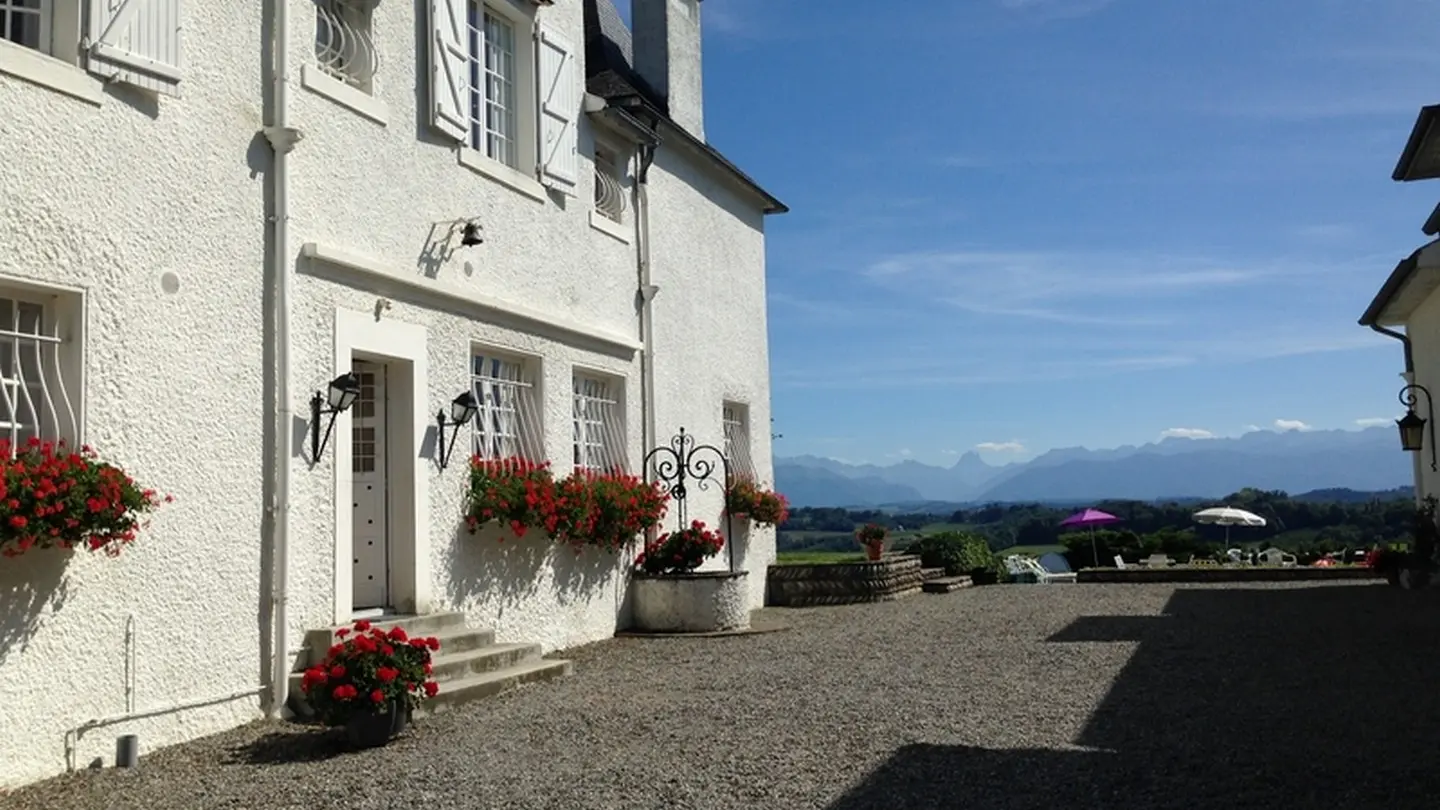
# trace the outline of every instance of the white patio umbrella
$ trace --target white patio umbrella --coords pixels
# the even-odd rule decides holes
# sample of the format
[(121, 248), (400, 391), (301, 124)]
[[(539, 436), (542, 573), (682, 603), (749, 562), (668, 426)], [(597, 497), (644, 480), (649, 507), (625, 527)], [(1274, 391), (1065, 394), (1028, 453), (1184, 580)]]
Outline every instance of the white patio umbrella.
[(1262, 517), (1242, 509), (1226, 506), (1209, 508), (1196, 513), (1192, 516), (1195, 521), (1203, 524), (1224, 526), (1226, 530), (1226, 546), (1229, 546), (1229, 530), (1231, 526), (1264, 527), (1268, 522)]

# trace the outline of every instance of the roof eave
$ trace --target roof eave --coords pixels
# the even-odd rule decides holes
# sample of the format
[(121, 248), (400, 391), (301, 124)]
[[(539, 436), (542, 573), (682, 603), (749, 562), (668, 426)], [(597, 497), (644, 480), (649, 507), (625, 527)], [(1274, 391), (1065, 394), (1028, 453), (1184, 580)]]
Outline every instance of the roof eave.
[(1440, 105), (1430, 105), (1421, 108), (1403, 151), (1392, 174), (1392, 180), (1403, 182), (1428, 178), (1411, 176), (1414, 161), (1422, 143), (1433, 126), (1437, 113), (1440, 113)]

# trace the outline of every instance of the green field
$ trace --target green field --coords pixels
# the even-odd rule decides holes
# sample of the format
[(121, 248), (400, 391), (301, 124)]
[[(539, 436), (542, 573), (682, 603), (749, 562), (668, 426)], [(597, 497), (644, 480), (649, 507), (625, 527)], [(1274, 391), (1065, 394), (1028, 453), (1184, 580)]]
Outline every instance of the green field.
[(799, 551), (797, 552), (778, 552), (776, 565), (794, 565), (827, 564), (861, 562), (866, 558), (862, 553), (824, 551)]

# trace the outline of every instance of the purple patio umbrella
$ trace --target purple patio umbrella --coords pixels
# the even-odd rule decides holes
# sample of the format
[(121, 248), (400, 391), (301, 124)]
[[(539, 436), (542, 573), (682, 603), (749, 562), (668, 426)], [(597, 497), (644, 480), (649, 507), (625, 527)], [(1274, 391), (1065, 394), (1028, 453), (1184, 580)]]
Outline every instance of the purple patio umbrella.
[(1121, 522), (1120, 518), (1105, 512), (1091, 508), (1086, 509), (1073, 515), (1061, 522), (1060, 528), (1086, 528), (1090, 529), (1092, 545), (1092, 556), (1093, 564), (1098, 567), (1098, 553), (1095, 543), (1094, 528)]

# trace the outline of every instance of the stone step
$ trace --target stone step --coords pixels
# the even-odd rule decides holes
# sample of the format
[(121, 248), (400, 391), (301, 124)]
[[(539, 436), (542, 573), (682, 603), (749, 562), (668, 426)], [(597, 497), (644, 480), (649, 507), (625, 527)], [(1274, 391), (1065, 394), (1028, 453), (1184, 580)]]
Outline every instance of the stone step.
[[(397, 626), (404, 628), (407, 634), (426, 636), (435, 635), (443, 638), (443, 634), (466, 628), (465, 614), (458, 612), (443, 612), (423, 615), (390, 615), (370, 620), (372, 626), (388, 631)], [(342, 628), (347, 629), (353, 626), (352, 622), (343, 625), (309, 630), (305, 636), (305, 644), (313, 650), (325, 651), (339, 641), (336, 632)]]
[(925, 581), (929, 581), (942, 578), (945, 576), (945, 568), (922, 568), (922, 577)]
[(949, 593), (964, 588), (973, 586), (970, 576), (956, 576), (954, 577), (942, 577), (928, 580), (922, 584), (922, 589), (925, 593), (942, 594)]
[[(462, 625), (449, 627), (433, 632), (417, 633), (423, 636), (433, 635), (439, 640), (441, 647), (435, 657), (469, 652), (494, 645), (495, 633), (490, 629), (469, 629)], [(326, 635), (327, 631), (312, 631), (307, 637), (307, 651), (297, 657), (295, 672), (303, 672), (306, 668), (320, 663), (331, 646), (340, 640), (332, 634)], [(321, 646), (315, 646), (317, 641)], [(405, 631), (410, 632), (408, 626)]]
[(544, 649), (538, 644), (493, 644), (475, 649), (456, 653), (447, 652), (442, 640), (441, 653), (432, 658), (433, 678), (443, 685), (446, 681), (459, 679), (472, 675), (507, 669), (520, 664), (540, 660)]
[(529, 684), (542, 682), (569, 675), (573, 672), (573, 663), (566, 660), (541, 659), (525, 662), (499, 670), (475, 674), (441, 683), (439, 692), (434, 698), (427, 700), (415, 715), (422, 716), (448, 711), (461, 704), (493, 696)]

